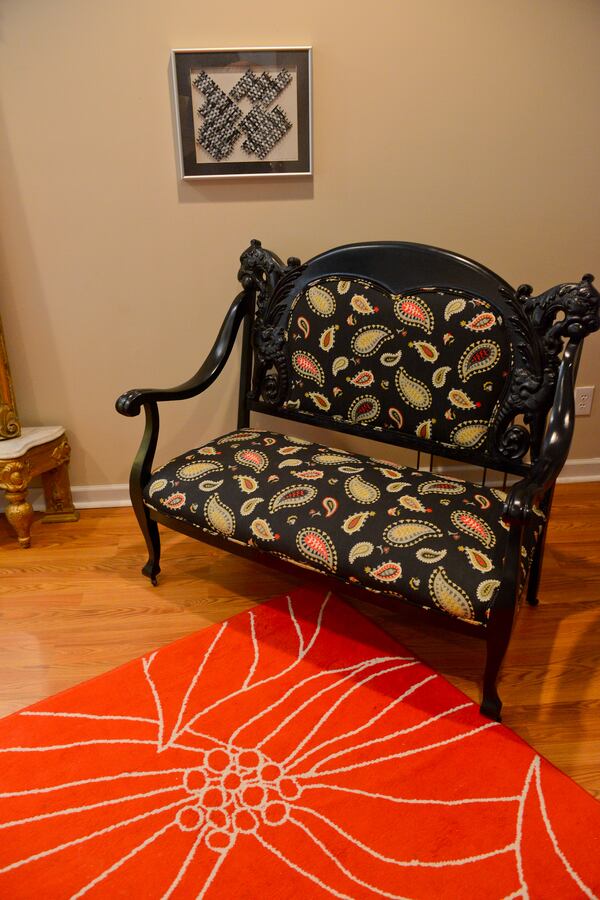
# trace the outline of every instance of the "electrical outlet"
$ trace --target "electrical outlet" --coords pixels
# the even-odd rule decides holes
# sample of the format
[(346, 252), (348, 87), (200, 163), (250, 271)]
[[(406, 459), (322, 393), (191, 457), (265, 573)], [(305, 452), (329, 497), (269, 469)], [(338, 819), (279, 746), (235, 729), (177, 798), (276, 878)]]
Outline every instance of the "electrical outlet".
[(590, 416), (594, 393), (594, 386), (583, 386), (575, 388), (575, 410), (577, 416)]

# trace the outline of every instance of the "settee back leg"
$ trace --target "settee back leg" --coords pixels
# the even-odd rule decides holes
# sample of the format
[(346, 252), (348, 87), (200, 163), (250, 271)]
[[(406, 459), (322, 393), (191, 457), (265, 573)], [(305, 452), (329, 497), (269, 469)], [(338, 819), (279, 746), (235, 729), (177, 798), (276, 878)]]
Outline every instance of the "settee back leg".
[(546, 516), (546, 521), (535, 548), (530, 568), (526, 599), (528, 604), (536, 607), (539, 603), (539, 588), (541, 577), (542, 567), (544, 556), (548, 522), (554, 494), (554, 487), (552, 487), (541, 506)]

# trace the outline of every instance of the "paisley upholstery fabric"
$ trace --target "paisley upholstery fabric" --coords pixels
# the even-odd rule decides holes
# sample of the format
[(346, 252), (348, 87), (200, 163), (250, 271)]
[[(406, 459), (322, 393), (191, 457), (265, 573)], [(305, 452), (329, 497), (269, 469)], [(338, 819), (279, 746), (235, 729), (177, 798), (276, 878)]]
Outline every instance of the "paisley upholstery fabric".
[[(145, 491), (146, 505), (217, 535), (265, 550), (294, 562), (360, 584), (369, 589), (398, 595), (423, 607), (436, 607), (462, 619), (483, 625), (500, 582), (508, 532), (501, 519), (503, 492), (319, 445), (273, 432), (248, 429), (231, 433), (174, 459), (154, 473)], [(522, 554), (525, 568), (542, 524), (529, 533)]]
[(285, 334), (289, 367), (289, 388), (284, 406), (310, 414), (325, 416), (379, 430), (396, 429), (456, 447), (472, 449), (484, 443), (493, 414), (512, 364), (512, 350), (500, 315), (487, 301), (448, 289), (420, 289), (409, 294), (390, 295), (383, 287), (364, 280), (341, 280), (338, 276), (323, 278), (302, 291), (292, 300)]

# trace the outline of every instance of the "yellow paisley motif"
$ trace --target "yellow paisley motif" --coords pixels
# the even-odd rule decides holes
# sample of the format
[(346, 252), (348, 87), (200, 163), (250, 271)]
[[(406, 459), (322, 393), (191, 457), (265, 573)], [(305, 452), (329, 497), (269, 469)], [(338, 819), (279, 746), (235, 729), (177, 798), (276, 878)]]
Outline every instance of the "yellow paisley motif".
[(456, 314), (464, 310), (466, 305), (466, 300), (459, 298), (457, 298), (452, 300), (446, 305), (444, 313), (444, 318), (448, 322), (452, 315)]
[(409, 375), (403, 367), (399, 367), (396, 373), (396, 386), (400, 394), (407, 403), (412, 407), (416, 409), (426, 409), (432, 404), (432, 396), (429, 390), (425, 384)]
[(450, 436), (451, 442), (461, 447), (473, 448), (479, 445), (487, 433), (489, 426), (488, 422), (484, 420), (474, 420), (476, 421), (467, 422), (453, 429)]
[(369, 356), (375, 353), (379, 348), (383, 342), (388, 340), (393, 337), (393, 333), (389, 328), (382, 326), (365, 326), (358, 331), (353, 337), (351, 345), (353, 352), (362, 356)]
[(500, 581), (495, 579), (486, 579), (480, 583), (477, 589), (477, 597), (480, 601), (485, 603), (490, 602), (500, 584)]
[(274, 534), (267, 520), (260, 518), (256, 518), (252, 522), (250, 527), (253, 535), (261, 540), (268, 541), (276, 540), (278, 536)]
[(435, 388), (439, 388), (444, 386), (448, 374), (451, 370), (451, 366), (442, 366), (435, 370), (432, 377), (432, 382)]
[(431, 575), (429, 581), (429, 592), (436, 605), (451, 615), (463, 619), (474, 619), (474, 611), (466, 592), (449, 578), (443, 566), (439, 566)]
[(204, 516), (208, 523), (218, 532), (226, 536), (231, 536), (235, 530), (235, 518), (232, 510), (220, 500), (219, 495), (215, 493), (206, 501), (204, 508)]
[(183, 480), (194, 480), (212, 472), (218, 471), (223, 469), (222, 464), (217, 462), (196, 462), (183, 465), (177, 469), (177, 477)]
[(359, 475), (355, 475), (345, 482), (345, 492), (349, 497), (359, 503), (366, 504), (370, 504), (376, 502), (380, 496), (380, 490), (375, 486), (367, 482)]
[(493, 566), (492, 560), (485, 554), (481, 551), (468, 547), (463, 548), (471, 566), (477, 571), (484, 573), (490, 572), (492, 570)]
[(372, 543), (363, 541), (356, 544), (352, 547), (349, 553), (349, 563), (354, 563), (357, 558), (370, 555), (374, 551), (374, 546)]
[(332, 293), (325, 288), (318, 286), (311, 286), (307, 292), (307, 300), (310, 307), (316, 314), (324, 317), (332, 315), (336, 307), (335, 299)]
[(384, 532), (384, 540), (395, 546), (401, 546), (408, 547), (428, 538), (436, 538), (442, 536), (442, 531), (438, 526), (422, 520), (414, 519), (406, 519), (396, 524), (393, 524), (387, 527)]

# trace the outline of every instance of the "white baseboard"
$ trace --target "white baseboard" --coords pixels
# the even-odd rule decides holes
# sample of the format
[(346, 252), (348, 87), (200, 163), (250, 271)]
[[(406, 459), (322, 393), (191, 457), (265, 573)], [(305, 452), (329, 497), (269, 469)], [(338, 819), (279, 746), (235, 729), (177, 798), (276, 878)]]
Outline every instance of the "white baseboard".
[[(106, 485), (72, 485), (72, 493), (75, 506), (79, 509), (125, 507), (131, 505), (128, 484), (110, 484)], [(567, 461), (559, 478), (559, 483), (596, 482), (600, 481), (600, 457), (585, 459), (573, 459)], [(433, 470), (435, 474), (446, 475), (467, 480), (480, 481), (482, 471), (476, 467), (447, 465), (443, 466), (436, 465)], [(29, 491), (29, 499), (36, 511), (44, 511), (44, 500), (41, 488)], [(500, 486), (503, 480), (493, 473), (495, 477), (489, 477), (485, 483), (489, 486)], [(0, 493), (0, 513), (4, 511), (5, 505), (4, 497)], [(510, 481), (517, 480), (511, 476)]]
[[(106, 485), (72, 485), (71, 488), (74, 505), (79, 509), (102, 508), (110, 508), (130, 506), (129, 488), (128, 484), (110, 484)], [(32, 488), (29, 492), (28, 498), (36, 511), (44, 511), (44, 497), (42, 488)], [(0, 512), (4, 512), (5, 504), (4, 496), (0, 492)]]

